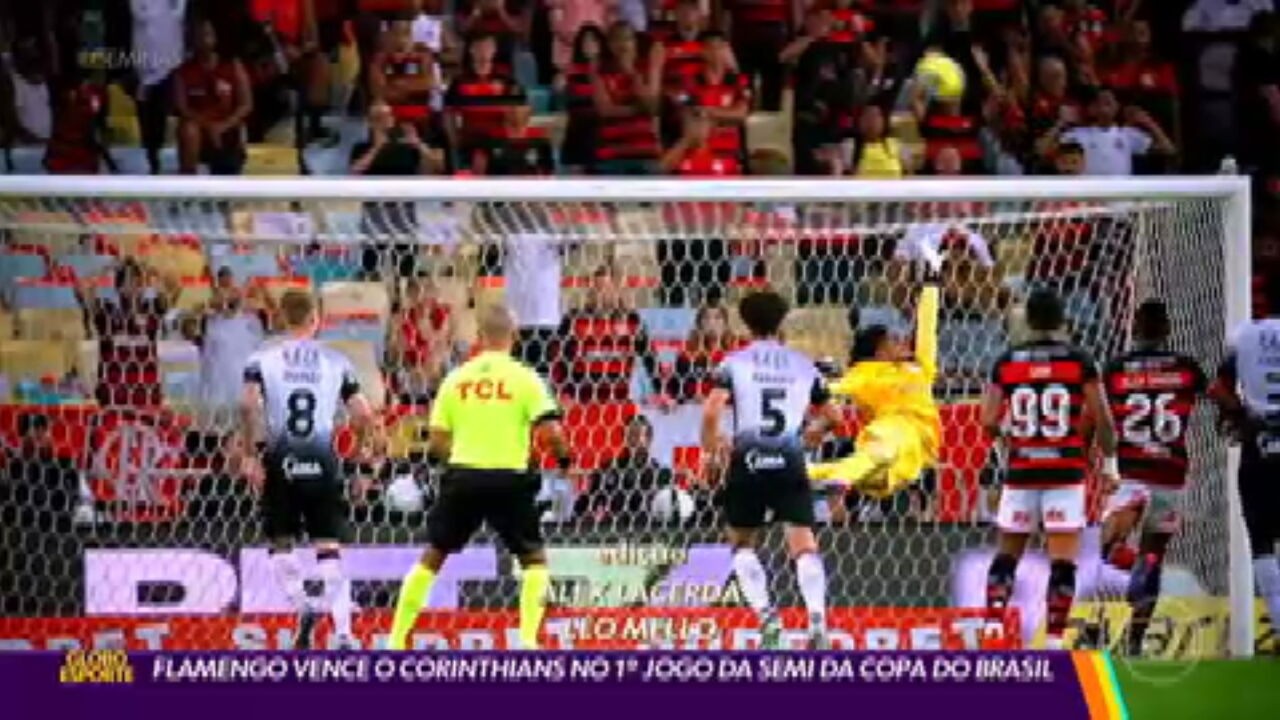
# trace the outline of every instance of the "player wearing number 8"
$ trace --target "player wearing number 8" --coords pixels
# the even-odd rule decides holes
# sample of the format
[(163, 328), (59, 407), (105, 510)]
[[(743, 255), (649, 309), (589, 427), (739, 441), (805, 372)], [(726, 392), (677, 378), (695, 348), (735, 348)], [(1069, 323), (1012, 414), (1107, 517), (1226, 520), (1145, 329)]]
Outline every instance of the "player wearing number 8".
[[(352, 645), (350, 588), (342, 573), (339, 554), (345, 528), (344, 487), (333, 442), (339, 409), (344, 403), (362, 451), (376, 451), (377, 425), (369, 403), (361, 393), (352, 365), (344, 356), (314, 340), (320, 320), (312, 297), (303, 291), (290, 291), (283, 296), (280, 307), (287, 327), (287, 338), (252, 355), (246, 363), (241, 411), (243, 447), (259, 446), (264, 477), (261, 506), (264, 531), (270, 543), (272, 563), (282, 588), (301, 616), (296, 644), (301, 649), (309, 648), (318, 610), (330, 610), (340, 645)], [(302, 573), (292, 545), (305, 532), (315, 549), (323, 591), (318, 601), (304, 593)], [(252, 455), (245, 456), (252, 465), (258, 462)]]
[[(1135, 349), (1112, 361), (1104, 371), (1104, 382), (1119, 431), (1118, 456), (1121, 484), (1107, 501), (1102, 530), (1103, 560), (1131, 573), (1127, 596), (1132, 609), (1126, 648), (1130, 655), (1140, 655), (1145, 634), (1159, 597), (1162, 563), (1170, 540), (1179, 527), (1182, 490), (1188, 475), (1187, 431), (1197, 398), (1206, 390), (1207, 379), (1195, 360), (1164, 348), (1172, 327), (1165, 303), (1149, 299), (1136, 310), (1134, 326)], [(1128, 537), (1141, 520), (1141, 530), (1137, 554), (1128, 544)]]
[(1025, 315), (1031, 334), (1028, 342), (1008, 349), (994, 364), (981, 409), (981, 423), (992, 437), (1003, 441), (1008, 462), (997, 517), (1000, 539), (988, 576), (988, 639), (1002, 632), (1018, 564), (1032, 532), (1042, 525), (1051, 562), (1047, 594), (1047, 644), (1054, 649), (1061, 648), (1074, 594), (1079, 537), (1086, 521), (1084, 483), (1088, 466), (1086, 417), (1093, 422), (1095, 435), (1105, 455), (1103, 476), (1113, 484), (1118, 476), (1114, 427), (1096, 365), (1087, 354), (1059, 339), (1065, 323), (1063, 304), (1053, 291), (1036, 290), (1027, 298)]

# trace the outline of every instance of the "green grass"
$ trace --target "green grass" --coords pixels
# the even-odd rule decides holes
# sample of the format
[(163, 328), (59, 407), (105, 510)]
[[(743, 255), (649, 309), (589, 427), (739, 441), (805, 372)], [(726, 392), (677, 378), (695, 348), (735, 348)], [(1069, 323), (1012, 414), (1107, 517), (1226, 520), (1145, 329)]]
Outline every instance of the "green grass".
[(1150, 661), (1128, 661), (1113, 657), (1116, 674), (1132, 720), (1275, 720), (1280, 717), (1280, 659), (1264, 658), (1243, 661), (1209, 660), (1198, 662)]

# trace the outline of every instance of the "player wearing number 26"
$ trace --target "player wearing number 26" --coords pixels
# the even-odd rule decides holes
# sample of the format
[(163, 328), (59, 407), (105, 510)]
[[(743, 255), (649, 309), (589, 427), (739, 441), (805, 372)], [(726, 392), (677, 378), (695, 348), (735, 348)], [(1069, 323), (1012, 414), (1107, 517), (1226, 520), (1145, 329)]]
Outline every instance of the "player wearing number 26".
[(941, 426), (939, 410), (933, 395), (933, 388), (937, 373), (937, 334), (939, 303), (938, 277), (942, 259), (935, 254), (925, 261), (925, 283), (918, 301), (914, 351), (882, 325), (859, 329), (854, 342), (853, 365), (831, 389), (833, 394), (853, 399), (863, 425), (856, 441), (857, 453), (845, 459), (809, 466), (808, 475), (814, 481), (838, 481), (872, 497), (887, 497), (919, 478), (923, 471), (936, 463), (940, 446)]
[[(345, 526), (344, 487), (333, 443), (339, 409), (344, 405), (363, 452), (376, 452), (380, 438), (370, 404), (361, 393), (355, 374), (347, 358), (313, 339), (320, 320), (311, 295), (293, 290), (282, 296), (281, 307), (288, 333), (283, 340), (251, 355), (245, 367), (241, 417), (246, 446), (259, 441), (264, 475), (261, 510), (264, 532), (271, 545), (272, 563), (282, 588), (300, 614), (297, 647), (309, 648), (317, 611), (330, 610), (340, 644), (352, 644), (350, 586), (343, 576), (338, 553)], [(304, 532), (315, 548), (323, 592), (318, 600), (306, 596), (301, 570), (292, 545)]]
[(1004, 442), (1007, 464), (997, 519), (1001, 539), (988, 576), (988, 637), (1001, 631), (1018, 564), (1032, 532), (1042, 525), (1051, 562), (1047, 598), (1047, 644), (1060, 649), (1074, 595), (1079, 536), (1086, 522), (1085, 491), (1090, 423), (1105, 456), (1102, 476), (1113, 485), (1118, 477), (1115, 430), (1096, 364), (1086, 353), (1060, 339), (1066, 322), (1062, 300), (1051, 290), (1035, 290), (1026, 301), (1026, 319), (1030, 332), (1029, 341), (1006, 350), (995, 362), (983, 402), (980, 420), (990, 436)]
[[(1131, 573), (1127, 597), (1133, 609), (1126, 646), (1130, 655), (1140, 655), (1144, 637), (1159, 596), (1162, 565), (1166, 549), (1181, 520), (1180, 496), (1188, 475), (1189, 457), (1186, 438), (1196, 400), (1207, 390), (1207, 378), (1195, 360), (1164, 347), (1172, 328), (1166, 304), (1158, 300), (1147, 300), (1136, 310), (1133, 332), (1135, 349), (1111, 361), (1102, 374), (1118, 429), (1118, 455), (1121, 484), (1108, 499), (1103, 522), (1103, 560)], [(1128, 538), (1141, 523), (1138, 553), (1128, 543)]]

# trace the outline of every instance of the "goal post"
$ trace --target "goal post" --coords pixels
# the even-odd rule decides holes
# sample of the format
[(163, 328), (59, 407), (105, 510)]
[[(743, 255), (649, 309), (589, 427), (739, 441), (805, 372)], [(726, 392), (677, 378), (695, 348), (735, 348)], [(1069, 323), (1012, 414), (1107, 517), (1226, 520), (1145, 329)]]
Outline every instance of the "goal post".
[[(906, 502), (851, 504), (822, 524), (837, 619), (861, 648), (885, 615), (941, 606), (960, 612), (973, 605), (977, 572), (990, 549), (984, 492), (992, 472), (973, 408), (987, 364), (1020, 332), (1019, 301), (1035, 285), (1056, 288), (1067, 301), (1074, 337), (1102, 360), (1128, 346), (1131, 311), (1140, 300), (1157, 294), (1170, 301), (1175, 343), (1211, 371), (1222, 358), (1227, 333), (1250, 316), (1250, 212), (1248, 179), (1224, 176), (1106, 179), (737, 180), (42, 177), (0, 177), (0, 226), (9, 267), (0, 272), (1, 364), (0, 446), (19, 454), (30, 415), (48, 416), (56, 445), (82, 480), (73, 512), (32, 494), (0, 495), (4, 517), (33, 516), (32, 524), (0, 527), (0, 573), (20, 579), (0, 592), (0, 642), (45, 637), (83, 617), (174, 616), (173, 632), (204, 633), (199, 642), (231, 646), (245, 628), (207, 618), (282, 614), (278, 592), (263, 584), (252, 498), (208, 483), (223, 462), (193, 440), (230, 435), (235, 420), (206, 400), (202, 348), (189, 348), (190, 320), (204, 311), (224, 268), (237, 284), (276, 293), (290, 287), (312, 287), (327, 315), (323, 337), (350, 354), (398, 434), (399, 458), (369, 473), (369, 503), (352, 496), (358, 604), (370, 628), (382, 622), (406, 544), (421, 540), (421, 509), (430, 502), (432, 473), (418, 466), (411, 419), (427, 401), (437, 373), (464, 358), (474, 336), (475, 309), (505, 301), (522, 321), (522, 338), (569, 406), (579, 459), (598, 470), (625, 451), (631, 417), (646, 417), (659, 484), (639, 490), (606, 484), (594, 489), (548, 472), (543, 485), (558, 616), (572, 625), (626, 606), (719, 624), (718, 646), (732, 646), (735, 598), (676, 597), (682, 571), (724, 585), (713, 490), (694, 483), (701, 352), (692, 339), (704, 318), (698, 311), (767, 285), (794, 302), (787, 339), (813, 355), (847, 360), (850, 305), (860, 308), (863, 321), (908, 330), (914, 300), (903, 248), (927, 236), (951, 249), (944, 296), (939, 394), (947, 427), (940, 467)], [(1255, 606), (1250, 555), (1234, 480), (1239, 456), (1218, 438), (1207, 413), (1198, 413), (1190, 441), (1194, 461), (1186, 531), (1169, 552), (1176, 577), (1201, 598), (1196, 615), (1227, 619), (1204, 653), (1248, 656), (1253, 652)], [(160, 333), (161, 409), (102, 395), (106, 369), (92, 338), (65, 321), (80, 309), (70, 289), (91, 279), (107, 297), (113, 282), (103, 274), (128, 256), (174, 281), (172, 306)], [(605, 336), (646, 331), (652, 363), (636, 360), (619, 389), (600, 390), (596, 370), (573, 366), (554, 327), (577, 306), (599, 303), (607, 292), (638, 311), (638, 325), (606, 329)], [(462, 561), (462, 574), (425, 623), (457, 647), (459, 634), (508, 611), (510, 562), (480, 553)], [(401, 312), (418, 278), (429, 278), (431, 301), (450, 310), (448, 323)], [(1093, 557), (1082, 602), (1104, 604), (1104, 574)], [(770, 560), (780, 603), (797, 603), (785, 567)], [(80, 390), (46, 387), (52, 374), (80, 376)], [(1023, 635), (1034, 632), (1037, 599), (1028, 593)], [(421, 360), (434, 352), (436, 331), (448, 346), (440, 362)], [(23, 556), (23, 547), (58, 558), (42, 566)], [(912, 636), (907, 622), (897, 646), (910, 646)]]

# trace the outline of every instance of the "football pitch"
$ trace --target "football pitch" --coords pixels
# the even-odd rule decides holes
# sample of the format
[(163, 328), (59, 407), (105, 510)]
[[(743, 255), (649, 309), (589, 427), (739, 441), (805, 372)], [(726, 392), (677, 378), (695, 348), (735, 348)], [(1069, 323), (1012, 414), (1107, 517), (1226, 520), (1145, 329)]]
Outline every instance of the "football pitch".
[(1132, 720), (1274, 720), (1280, 717), (1280, 658), (1261, 658), (1241, 661), (1221, 660), (1190, 662), (1113, 660), (1117, 679)]

